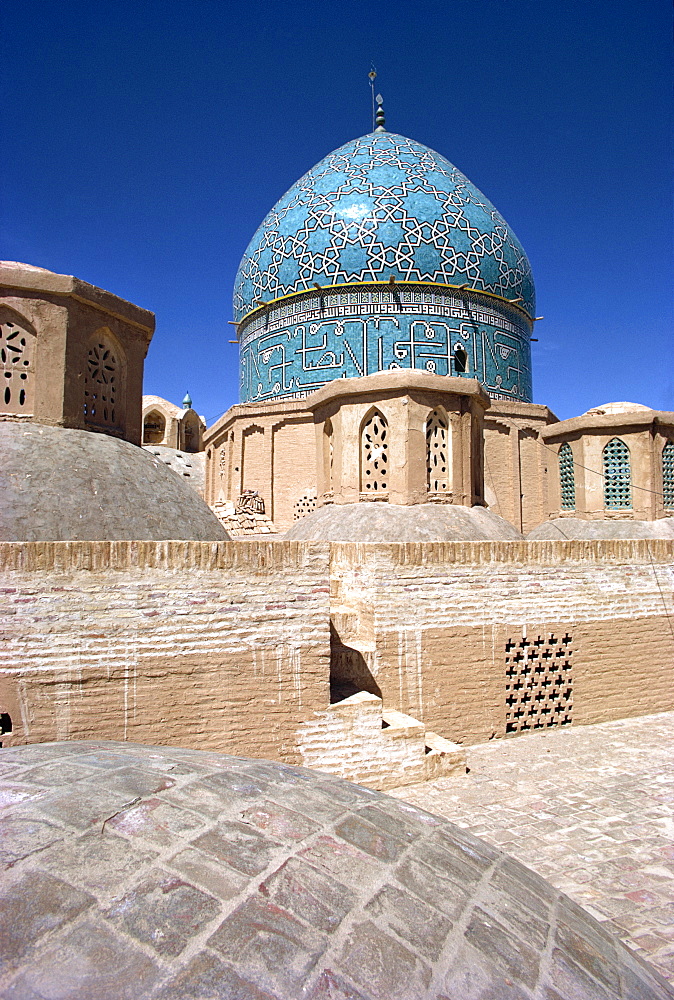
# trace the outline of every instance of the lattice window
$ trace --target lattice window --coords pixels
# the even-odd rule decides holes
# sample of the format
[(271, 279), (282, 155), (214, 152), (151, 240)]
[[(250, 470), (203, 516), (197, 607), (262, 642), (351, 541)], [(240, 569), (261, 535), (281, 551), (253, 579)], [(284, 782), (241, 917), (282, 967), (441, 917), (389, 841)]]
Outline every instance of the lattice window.
[(664, 506), (668, 509), (674, 509), (674, 441), (670, 441), (665, 444), (662, 454), (663, 482)]
[(560, 639), (554, 634), (538, 636), (534, 639), (509, 639), (505, 646), (506, 680), (506, 733), (515, 733), (570, 724), (572, 720), (572, 637), (567, 632)]
[(561, 495), (561, 505), (562, 509), (570, 510), (575, 509), (575, 481), (573, 457), (572, 449), (568, 443), (564, 442), (561, 446), (559, 452), (559, 464)]
[(448, 420), (446, 414), (441, 409), (435, 409), (429, 414), (426, 425), (427, 490), (432, 493), (448, 492), (449, 487), (449, 460), (450, 442), (448, 430)]
[(612, 438), (605, 447), (603, 451), (604, 497), (604, 506), (608, 509), (624, 509), (632, 507), (631, 488), (630, 456), (628, 446), (618, 438)]
[(361, 437), (361, 493), (367, 496), (377, 496), (386, 495), (388, 491), (388, 445), (387, 441), (388, 427), (386, 418), (376, 409), (363, 426)]
[(117, 399), (120, 372), (118, 360), (107, 338), (100, 338), (95, 341), (89, 349), (84, 384), (84, 414), (86, 423), (107, 427), (116, 427), (118, 422)]
[(306, 491), (294, 504), (294, 520), (298, 520), (313, 512), (316, 508), (317, 504), (317, 498), (316, 489), (313, 488)]
[(23, 415), (30, 416), (33, 412), (35, 336), (10, 319), (5, 319), (0, 325), (0, 361), (2, 383), (0, 387), (0, 413), (8, 415)]

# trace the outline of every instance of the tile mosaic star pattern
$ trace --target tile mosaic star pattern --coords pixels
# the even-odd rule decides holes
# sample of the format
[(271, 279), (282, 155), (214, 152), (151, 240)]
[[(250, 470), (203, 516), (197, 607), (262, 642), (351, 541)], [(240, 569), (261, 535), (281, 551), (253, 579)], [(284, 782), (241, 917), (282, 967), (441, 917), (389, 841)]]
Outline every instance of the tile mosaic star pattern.
[(524, 308), (533, 316), (535, 295), (530, 265), (522, 247), (504, 219), (474, 185), (446, 159), (420, 143), (393, 133), (373, 133), (349, 142), (323, 159), (288, 191), (265, 218), (242, 258), (235, 285), (234, 312), (237, 322), (263, 301), (311, 288), (314, 282), (322, 285), (388, 280), (391, 275), (398, 281), (428, 281), (453, 284), (462, 283), (512, 299), (522, 296)]

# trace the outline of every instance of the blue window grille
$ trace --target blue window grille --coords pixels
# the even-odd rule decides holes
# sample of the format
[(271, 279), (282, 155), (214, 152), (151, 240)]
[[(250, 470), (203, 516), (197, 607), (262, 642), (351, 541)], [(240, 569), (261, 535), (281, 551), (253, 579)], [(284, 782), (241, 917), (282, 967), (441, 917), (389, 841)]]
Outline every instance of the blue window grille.
[(574, 469), (572, 449), (568, 443), (564, 442), (561, 446), (559, 453), (559, 463), (561, 494), (561, 505), (562, 509), (569, 510), (575, 509), (575, 486)]
[(670, 441), (665, 444), (662, 455), (663, 481), (664, 507), (670, 509), (674, 509), (674, 441)]
[(603, 451), (604, 497), (604, 505), (606, 509), (627, 509), (632, 508), (630, 459), (629, 450), (625, 443), (618, 438), (612, 438), (605, 447)]

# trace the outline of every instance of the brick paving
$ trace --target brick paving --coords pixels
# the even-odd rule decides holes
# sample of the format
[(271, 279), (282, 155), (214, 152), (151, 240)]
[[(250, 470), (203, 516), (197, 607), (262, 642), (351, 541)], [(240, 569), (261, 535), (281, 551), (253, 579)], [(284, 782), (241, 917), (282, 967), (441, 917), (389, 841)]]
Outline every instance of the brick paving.
[(660, 971), (670, 982), (674, 982), (674, 712), (589, 726), (560, 728), (468, 748), (468, 774), (395, 789), (388, 793), (446, 818), (520, 860), (573, 899)]
[(0, 750), (0, 1000), (327, 1000), (674, 1000), (666, 982), (570, 899), (501, 850), (412, 805), (317, 772), (212, 753), (109, 742), (83, 741)]

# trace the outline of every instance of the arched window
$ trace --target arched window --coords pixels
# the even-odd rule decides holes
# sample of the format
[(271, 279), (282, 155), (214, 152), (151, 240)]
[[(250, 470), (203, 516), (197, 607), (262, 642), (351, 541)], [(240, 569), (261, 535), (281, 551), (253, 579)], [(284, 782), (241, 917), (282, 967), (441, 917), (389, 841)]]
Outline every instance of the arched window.
[(376, 408), (366, 419), (361, 432), (361, 482), (360, 491), (367, 496), (377, 496), (386, 495), (388, 491), (388, 446), (387, 437), (388, 427), (386, 419)]
[(440, 493), (449, 491), (449, 473), (450, 451), (451, 446), (448, 430), (448, 419), (444, 410), (440, 408), (432, 410), (427, 419), (425, 431), (426, 441), (427, 488), (430, 493)]
[(87, 357), (84, 382), (84, 417), (87, 424), (107, 428), (117, 428), (120, 423), (119, 402), (120, 404), (121, 361), (119, 349), (113, 346), (112, 341), (101, 330), (91, 342)]
[(564, 442), (561, 446), (559, 452), (559, 465), (561, 496), (561, 508), (567, 510), (571, 510), (575, 509), (575, 481), (572, 449), (568, 442)]
[(157, 410), (152, 410), (145, 415), (143, 426), (143, 443), (148, 444), (161, 445), (164, 441), (166, 421), (163, 415)]
[(20, 317), (7, 308), (2, 308), (0, 315), (0, 412), (4, 415), (22, 415), (29, 416), (33, 415), (34, 384), (35, 334), (22, 324)]
[(467, 353), (463, 346), (458, 342), (454, 347), (453, 353), (454, 369), (455, 374), (466, 374), (468, 357)]
[(668, 441), (665, 445), (662, 454), (663, 483), (664, 505), (666, 509), (674, 509), (674, 441)]
[(190, 453), (195, 453), (199, 451), (200, 443), (200, 430), (199, 421), (197, 415), (193, 412), (188, 411), (183, 418), (182, 436), (183, 440), (182, 447), (185, 452)]
[(619, 438), (613, 438), (608, 442), (603, 451), (604, 499), (604, 505), (606, 509), (627, 509), (632, 508), (630, 459), (629, 450), (625, 443)]

